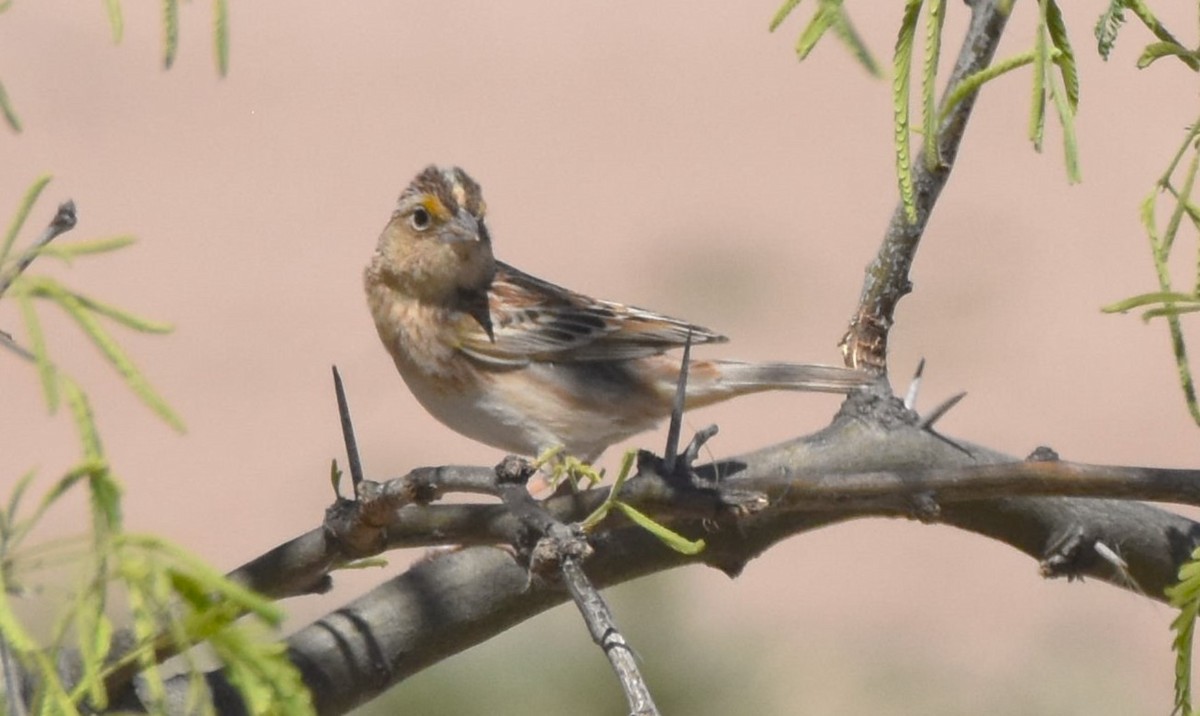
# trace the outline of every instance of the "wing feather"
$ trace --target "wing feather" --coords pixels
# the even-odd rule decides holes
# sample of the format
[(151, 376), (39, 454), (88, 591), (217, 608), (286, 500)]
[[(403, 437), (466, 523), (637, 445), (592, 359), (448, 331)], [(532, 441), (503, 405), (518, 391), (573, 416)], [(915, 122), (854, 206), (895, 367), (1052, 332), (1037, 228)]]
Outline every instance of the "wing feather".
[(692, 344), (724, 342), (727, 338), (706, 328), (646, 310), (591, 298), (527, 274), (498, 261), (497, 272), (488, 293), (493, 340), (475, 320), (460, 325), (460, 349), (477, 360), (503, 366), (519, 366), (534, 362), (564, 362), (625, 360), (658, 354), (684, 345), (690, 332)]

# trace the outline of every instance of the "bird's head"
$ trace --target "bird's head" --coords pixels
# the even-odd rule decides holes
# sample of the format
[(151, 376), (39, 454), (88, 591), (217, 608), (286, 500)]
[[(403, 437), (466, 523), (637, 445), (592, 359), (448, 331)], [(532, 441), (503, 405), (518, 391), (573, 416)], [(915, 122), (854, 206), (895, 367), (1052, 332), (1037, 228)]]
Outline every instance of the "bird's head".
[(440, 167), (431, 165), (418, 174), (401, 194), (391, 219), (380, 237), (371, 267), (382, 280), (394, 288), (418, 298), (437, 301), (450, 300), (461, 294), (485, 292), (496, 272), (490, 238), (484, 219), (486, 210), (479, 185), (459, 167)]

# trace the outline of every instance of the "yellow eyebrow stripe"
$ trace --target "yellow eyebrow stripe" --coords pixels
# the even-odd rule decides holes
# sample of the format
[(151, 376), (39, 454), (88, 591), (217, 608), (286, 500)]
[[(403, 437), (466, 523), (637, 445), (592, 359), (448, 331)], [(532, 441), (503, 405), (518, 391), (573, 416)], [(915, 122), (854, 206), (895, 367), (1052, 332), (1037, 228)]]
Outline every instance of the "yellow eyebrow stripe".
[(451, 218), (451, 214), (443, 203), (436, 195), (430, 194), (424, 194), (420, 199), (420, 203), (432, 216), (441, 221), (445, 221)]

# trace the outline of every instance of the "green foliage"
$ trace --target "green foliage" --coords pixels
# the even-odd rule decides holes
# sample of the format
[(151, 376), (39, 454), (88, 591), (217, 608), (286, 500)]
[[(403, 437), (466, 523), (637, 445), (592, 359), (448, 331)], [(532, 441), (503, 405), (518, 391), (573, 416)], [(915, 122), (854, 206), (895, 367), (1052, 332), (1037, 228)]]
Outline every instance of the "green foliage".
[(44, 302), (56, 306), (68, 314), (142, 401), (175, 429), (183, 431), (183, 424), (101, 322), (102, 318), (139, 332), (164, 333), (172, 330), (169, 325), (143, 318), (125, 310), (72, 290), (51, 277), (25, 274), (25, 268), (39, 255), (50, 255), (69, 261), (78, 257), (115, 251), (130, 245), (134, 239), (126, 236), (59, 245), (51, 249), (49, 242), (54, 236), (38, 241), (15, 258), (10, 258), (13, 242), (49, 179), (43, 176), (35, 182), (24, 198), (0, 249), (0, 295), (5, 291), (19, 304), (30, 340), (30, 350), (37, 365), (47, 403), (52, 412), (57, 409), (60, 384), (59, 372), (50, 357), (35, 307), (35, 302)]
[(1094, 31), (1097, 42), (1098, 52), (1104, 59), (1108, 59), (1115, 44), (1116, 39), (1125, 21), (1125, 11), (1129, 9), (1159, 41), (1146, 47), (1137, 63), (1138, 68), (1144, 68), (1160, 57), (1169, 56), (1176, 57), (1193, 71), (1200, 71), (1200, 55), (1182, 46), (1157, 18), (1143, 0), (1110, 0), (1109, 5), (1097, 21)]
[[(813, 16), (799, 36), (795, 48), (798, 59), (802, 61), (807, 58), (822, 37), (831, 30), (867, 72), (876, 77), (882, 76), (882, 70), (853, 25), (843, 5), (843, 0), (818, 0), (818, 6)], [(801, 0), (786, 0), (777, 12), (770, 24), (769, 31), (774, 32), (799, 4)]]
[[(28, 498), (36, 473), (29, 470), (17, 481), (0, 513), (0, 661), (8, 673), (18, 665), (35, 689), (31, 712), (49, 714), (76, 714), (107, 708), (110, 690), (128, 682), (135, 672), (142, 678), (150, 710), (161, 712), (166, 692), (161, 660), (178, 653), (190, 664), (192, 648), (203, 643), (212, 649), (252, 713), (312, 714), (310, 696), (280, 645), (264, 638), (257, 632), (278, 627), (283, 613), (269, 601), (232, 582), (194, 556), (158, 538), (126, 532), (123, 527), (120, 483), (106, 456), (90, 401), (80, 385), (56, 365), (49, 353), (36, 308), (42, 302), (65, 309), (133, 391), (169, 425), (181, 430), (182, 423), (101, 322), (108, 321), (139, 332), (165, 333), (170, 327), (89, 297), (49, 277), (25, 273), (35, 259), (46, 255), (66, 262), (119, 250), (134, 243), (128, 236), (51, 245), (53, 239), (74, 226), (73, 206), (65, 204), (45, 232), (25, 249), (14, 253), (17, 237), (49, 178), (39, 178), (25, 195), (0, 245), (0, 294), (17, 302), (30, 344), (26, 349), (6, 333), (0, 333), (0, 347), (35, 364), (50, 410), (65, 402), (79, 439), (80, 458), (31, 505)], [(71, 568), (75, 586), (62, 605), (48, 639), (38, 639), (22, 622), (17, 609), (21, 596), (38, 592), (39, 573), (47, 568)], [(85, 537), (35, 544), (30, 537), (52, 509), (62, 507), (64, 497), (82, 491), (87, 497), (90, 530)], [(200, 668), (189, 669), (194, 711), (212, 713)], [(123, 602), (131, 636), (122, 639), (111, 614)], [(71, 681), (64, 680), (57, 665), (64, 663), (76, 665)], [(11, 681), (1, 698), (20, 699), (20, 689)], [(10, 702), (0, 712), (16, 711)]]
[(593, 529), (604, 520), (612, 509), (617, 509), (633, 522), (653, 535), (667, 546), (680, 553), (688, 555), (696, 555), (706, 547), (703, 539), (693, 541), (686, 538), (618, 499), (620, 489), (631, 473), (637, 451), (629, 450), (623, 457), (619, 473), (605, 501), (591, 514), (580, 523), (580, 527), (586, 531)]
[(227, 0), (214, 0), (214, 24), (213, 28), (214, 42), (214, 54), (217, 64), (217, 71), (222, 78), (228, 74), (229, 58), (229, 24)]
[(14, 108), (2, 83), (0, 83), (0, 114), (3, 114), (5, 121), (13, 132), (19, 132), (23, 129), (19, 118)]
[(900, 196), (908, 221), (914, 224), (917, 220), (914, 181), (912, 170), (909, 116), (910, 112), (910, 80), (913, 48), (922, 0), (907, 0), (904, 14), (898, 34), (893, 59), (893, 108), (896, 169)]
[(1189, 716), (1193, 713), (1191, 694), (1192, 653), (1196, 620), (1200, 610), (1200, 547), (1191, 554), (1191, 560), (1180, 568), (1178, 584), (1167, 589), (1166, 594), (1172, 606), (1180, 609), (1179, 613), (1173, 621), (1171, 627), (1175, 634), (1173, 648), (1176, 654), (1175, 677), (1175, 713)]
[[(1194, 312), (1200, 307), (1200, 275), (1195, 276), (1190, 292), (1186, 294), (1175, 291), (1169, 264), (1171, 255), (1185, 219), (1195, 235), (1200, 236), (1200, 209), (1191, 199), (1200, 167), (1200, 124), (1195, 124), (1189, 130), (1174, 157), (1142, 204), (1141, 212), (1142, 224), (1150, 244), (1150, 253), (1158, 283), (1158, 290), (1131, 297), (1104, 307), (1103, 311), (1111, 313), (1146, 308), (1142, 315), (1143, 320), (1165, 318), (1167, 324), (1181, 388), (1189, 411), (1194, 421), (1200, 426), (1200, 410), (1180, 319), (1181, 315)], [(1159, 227), (1160, 199), (1166, 196), (1166, 225)], [(1197, 244), (1195, 263), (1200, 267), (1200, 244)], [(1190, 153), (1191, 159), (1181, 171), (1181, 165)], [(1175, 176), (1182, 171), (1181, 183)]]
[[(1033, 54), (1033, 98), (1031, 104), (1029, 135), (1036, 150), (1040, 152), (1043, 145), (1046, 99), (1053, 104), (1063, 132), (1063, 141), (1068, 180), (1073, 183), (1080, 180), (1074, 122), (1079, 92), (1076, 62), (1057, 3), (1053, 0), (1039, 0), (1039, 19)], [(1053, 70), (1059, 68), (1059, 77)]]
[[(212, 29), (214, 41), (214, 55), (218, 74), (222, 77), (227, 76), (229, 63), (229, 17), (227, 0), (214, 0)], [(162, 7), (163, 47), (163, 65), (168, 69), (172, 67), (178, 50), (179, 30), (179, 0), (163, 0)], [(124, 20), (121, 0), (104, 0), (104, 7), (113, 43), (121, 44), (124, 33)], [(14, 133), (22, 132), (22, 124), (2, 83), (0, 83), (0, 110), (5, 122)], [(0, 14), (8, 9), (14, 0), (4, 0), (0, 5)]]

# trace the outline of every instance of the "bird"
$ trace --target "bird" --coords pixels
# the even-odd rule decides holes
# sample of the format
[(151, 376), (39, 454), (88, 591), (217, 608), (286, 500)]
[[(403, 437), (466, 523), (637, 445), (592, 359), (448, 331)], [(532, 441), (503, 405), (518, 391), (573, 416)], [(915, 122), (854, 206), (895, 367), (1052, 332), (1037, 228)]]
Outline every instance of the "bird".
[[(654, 427), (671, 413), (682, 364), (672, 349), (727, 341), (725, 336), (693, 323), (621, 303), (596, 299), (531, 275), (495, 258), (480, 185), (459, 167), (429, 165), (403, 190), (363, 275), (367, 299), (379, 337), (413, 396), (434, 418), (464, 436), (514, 454), (534, 457), (557, 451), (592, 464), (608, 446)], [(746, 394), (772, 390), (848, 393), (875, 380), (870, 372), (842, 367), (778, 362), (760, 363), (692, 358), (690, 362), (685, 407), (701, 407)]]

